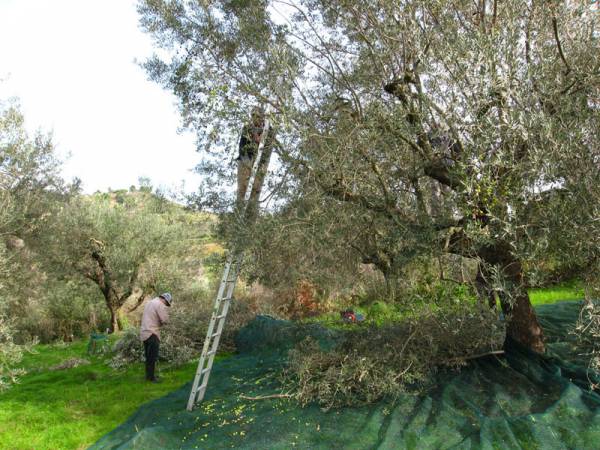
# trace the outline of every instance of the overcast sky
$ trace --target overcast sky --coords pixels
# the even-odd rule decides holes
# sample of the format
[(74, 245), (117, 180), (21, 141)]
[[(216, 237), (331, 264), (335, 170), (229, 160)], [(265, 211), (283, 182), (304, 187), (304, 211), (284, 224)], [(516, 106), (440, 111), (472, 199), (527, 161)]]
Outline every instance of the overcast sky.
[(137, 183), (139, 177), (149, 177), (156, 186), (175, 187), (185, 180), (186, 191), (194, 191), (198, 184), (199, 176), (190, 172), (198, 160), (192, 134), (177, 134), (180, 122), (174, 97), (146, 78), (144, 71), (135, 63), (135, 59), (142, 60), (152, 52), (151, 39), (139, 30), (134, 0), (0, 0), (0, 100), (18, 96), (28, 130), (52, 131), (59, 153), (71, 155), (66, 162), (64, 172), (66, 178), (78, 177), (82, 179), (84, 191), (90, 193), (99, 190), (126, 188)]

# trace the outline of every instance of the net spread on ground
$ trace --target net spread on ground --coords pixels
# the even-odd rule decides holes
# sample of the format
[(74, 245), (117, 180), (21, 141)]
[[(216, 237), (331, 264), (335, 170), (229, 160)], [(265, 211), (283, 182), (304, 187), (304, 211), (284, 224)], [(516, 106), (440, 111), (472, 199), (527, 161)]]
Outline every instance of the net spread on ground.
[(537, 311), (547, 337), (548, 356), (540, 357), (515, 346), (508, 347), (504, 358), (489, 356), (471, 362), (459, 372), (443, 371), (437, 374), (435, 387), (423, 395), (405, 395), (393, 403), (384, 401), (365, 407), (324, 411), (317, 405), (301, 408), (293, 401), (281, 398), (254, 401), (243, 399), (239, 396), (263, 396), (278, 392), (277, 374), (282, 370), (288, 350), (307, 335), (315, 336), (324, 346), (335, 340), (335, 333), (318, 326), (300, 326), (261, 315), (238, 333), (238, 354), (215, 364), (206, 398), (191, 413), (185, 409), (190, 383), (160, 399), (145, 404), (123, 424), (99, 440), (92, 449), (219, 449), (224, 448), (279, 449), (301, 448), (312, 449), (473, 449), (587, 449), (600, 448), (600, 395), (588, 391), (589, 373), (573, 351), (568, 332), (578, 317), (580, 304), (575, 301), (537, 307)]

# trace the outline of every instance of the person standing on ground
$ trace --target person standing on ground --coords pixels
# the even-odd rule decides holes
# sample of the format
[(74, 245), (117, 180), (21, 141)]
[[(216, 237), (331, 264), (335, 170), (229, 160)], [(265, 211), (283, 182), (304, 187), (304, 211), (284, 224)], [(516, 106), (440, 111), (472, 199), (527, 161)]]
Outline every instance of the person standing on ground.
[[(254, 107), (251, 113), (250, 122), (243, 127), (239, 144), (238, 167), (237, 203), (239, 208), (242, 205), (251, 174), (253, 165), (256, 157), (258, 153), (258, 149), (265, 124), (265, 113), (263, 109), (259, 107)], [(259, 197), (267, 170), (271, 154), (274, 141), (274, 135), (273, 128), (270, 127), (265, 143), (249, 201), (248, 210), (250, 216), (254, 215), (258, 204)]]
[(140, 337), (144, 345), (145, 363), (145, 372), (146, 380), (152, 382), (158, 382), (158, 378), (155, 375), (155, 366), (158, 359), (160, 339), (160, 327), (167, 323), (169, 319), (169, 313), (168, 308), (172, 303), (172, 297), (170, 293), (162, 293), (159, 297), (155, 297), (146, 304), (143, 312), (141, 324)]

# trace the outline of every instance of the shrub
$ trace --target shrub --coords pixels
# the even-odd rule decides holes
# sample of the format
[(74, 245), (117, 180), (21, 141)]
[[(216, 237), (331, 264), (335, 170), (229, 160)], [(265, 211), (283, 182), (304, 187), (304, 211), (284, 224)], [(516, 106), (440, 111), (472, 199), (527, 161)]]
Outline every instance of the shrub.
[(15, 341), (19, 343), (26, 342), (37, 337), (41, 343), (49, 343), (57, 340), (70, 341), (77, 337), (84, 338), (94, 331), (103, 330), (110, 324), (108, 314), (101, 298), (93, 287), (89, 284), (70, 281), (49, 281), (40, 284), (39, 291), (12, 306), (11, 313), (13, 317), (16, 332)]
[(327, 408), (366, 404), (385, 398), (396, 399), (399, 394), (408, 390), (417, 390), (426, 385), (431, 375), (440, 367), (460, 368), (470, 358), (501, 348), (504, 341), (505, 327), (498, 319), (495, 313), (486, 308), (468, 305), (453, 310), (427, 314), (391, 325), (363, 327), (346, 333), (340, 344), (330, 350), (322, 350), (314, 340), (306, 340), (290, 352), (288, 366), (283, 377), (283, 384), (301, 404), (316, 402)]
[(380, 324), (386, 323), (398, 318), (399, 314), (398, 310), (393, 306), (395, 305), (379, 301), (374, 303), (367, 309), (366, 314), (367, 320)]
[[(115, 344), (113, 348), (114, 355), (109, 362), (110, 366), (116, 369), (121, 369), (132, 363), (144, 361), (144, 355), (143, 344), (139, 338), (139, 329), (129, 328), (123, 332), (121, 337)], [(167, 362), (172, 365), (177, 366), (187, 363), (196, 355), (196, 349), (192, 341), (185, 337), (177, 334), (161, 332), (159, 360)]]
[[(197, 356), (202, 348), (213, 309), (213, 298), (205, 293), (191, 297), (183, 296), (178, 298), (177, 303), (170, 315), (170, 321), (164, 328), (164, 336), (176, 336), (181, 343), (185, 343), (195, 349)], [(234, 337), (238, 330), (255, 317), (256, 313), (252, 305), (243, 299), (234, 298), (230, 306), (220, 341), (219, 350), (227, 352), (235, 350)]]
[(25, 372), (21, 369), (16, 369), (14, 366), (20, 362), (22, 357), (22, 347), (13, 343), (13, 331), (12, 329), (4, 317), (0, 315), (0, 391), (7, 389), (12, 384), (18, 381), (18, 377)]
[(144, 354), (142, 342), (140, 340), (139, 333), (137, 329), (130, 328), (125, 330), (119, 340), (114, 345), (112, 350), (114, 355), (109, 362), (110, 366), (116, 369), (121, 369), (132, 363), (144, 361)]

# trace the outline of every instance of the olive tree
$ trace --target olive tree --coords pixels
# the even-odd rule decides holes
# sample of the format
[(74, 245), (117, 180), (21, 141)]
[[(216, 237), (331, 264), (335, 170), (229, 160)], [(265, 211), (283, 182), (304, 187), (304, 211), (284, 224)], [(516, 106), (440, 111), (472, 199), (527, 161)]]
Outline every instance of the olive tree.
[(56, 157), (50, 136), (39, 133), (32, 137), (25, 131), (24, 118), (16, 101), (0, 100), (0, 391), (12, 383), (21, 372), (14, 367), (21, 359), (23, 347), (14, 341), (18, 331), (13, 324), (18, 310), (14, 304), (27, 300), (24, 293), (30, 286), (33, 261), (27, 246), (40, 234), (47, 215), (56, 206), (58, 201), (66, 197), (70, 191), (59, 175), (60, 162)]
[(180, 208), (150, 194), (141, 193), (137, 195), (121, 196), (109, 194), (97, 194), (93, 196), (79, 196), (71, 200), (58, 214), (44, 244), (47, 251), (47, 266), (55, 276), (77, 277), (86, 279), (98, 288), (102, 295), (111, 319), (111, 332), (120, 329), (120, 313), (126, 301), (133, 302), (132, 310), (138, 307), (148, 295), (166, 287), (162, 281), (167, 275), (163, 271), (162, 260), (169, 260), (180, 255), (184, 248), (189, 248), (188, 238), (192, 239), (192, 234), (180, 219), (178, 212)]
[[(594, 267), (598, 260), (600, 129), (600, 66), (599, 15), (587, 1), (491, 1), (273, 0), (236, 0), (187, 2), (176, 0), (143, 0), (138, 3), (142, 25), (163, 51), (145, 63), (149, 75), (178, 95), (185, 124), (196, 129), (208, 168), (212, 158), (231, 159), (239, 125), (251, 103), (269, 105), (279, 138), (277, 170), (272, 177), (283, 209), (298, 198), (312, 198), (312, 208), (337, 208), (358, 224), (376, 224), (377, 239), (356, 246), (356, 256), (382, 261), (381, 267), (391, 278), (405, 257), (446, 252), (479, 259), (478, 283), (482, 297), (499, 296), (504, 313), (509, 319), (508, 336), (535, 351), (544, 351), (543, 332), (525, 290), (536, 271), (536, 260), (549, 253)], [(228, 173), (212, 171), (221, 181)]]

